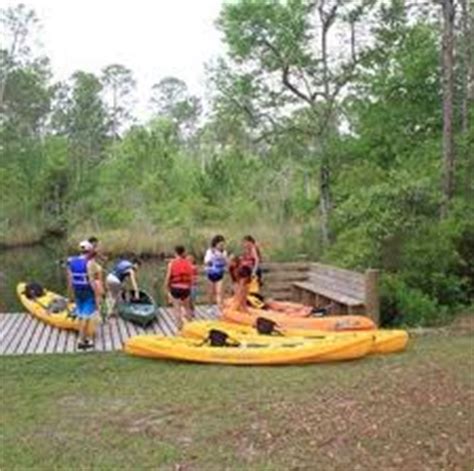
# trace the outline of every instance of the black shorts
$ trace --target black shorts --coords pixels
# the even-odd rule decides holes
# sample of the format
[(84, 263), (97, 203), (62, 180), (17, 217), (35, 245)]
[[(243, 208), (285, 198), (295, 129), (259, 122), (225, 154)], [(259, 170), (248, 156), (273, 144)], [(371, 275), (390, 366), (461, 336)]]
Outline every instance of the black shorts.
[(171, 287), (170, 289), (170, 293), (173, 298), (176, 299), (183, 301), (189, 298), (191, 294), (191, 289), (181, 288), (175, 288)]

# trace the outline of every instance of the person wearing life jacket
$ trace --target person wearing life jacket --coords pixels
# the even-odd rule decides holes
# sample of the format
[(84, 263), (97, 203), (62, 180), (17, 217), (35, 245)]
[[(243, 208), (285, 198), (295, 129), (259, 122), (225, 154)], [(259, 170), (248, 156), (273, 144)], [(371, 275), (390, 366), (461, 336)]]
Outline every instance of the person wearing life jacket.
[(247, 299), (249, 292), (249, 288), (252, 278), (252, 272), (249, 266), (244, 266), (239, 267), (236, 271), (236, 280), (234, 296), (230, 301), (230, 307), (239, 311), (248, 312), (248, 306)]
[(208, 291), (210, 304), (217, 304), (221, 309), (223, 300), (223, 281), (228, 261), (228, 257), (225, 248), (225, 238), (221, 235), (215, 235), (211, 241), (210, 247), (206, 251), (204, 259), (205, 269), (208, 281)]
[(130, 260), (126, 258), (121, 258), (109, 273), (106, 278), (108, 309), (108, 316), (110, 317), (116, 315), (116, 311), (117, 305), (121, 300), (123, 293), (123, 289), (128, 280), (130, 282), (134, 295), (134, 299), (138, 300), (140, 295), (137, 280), (137, 272), (141, 262), (137, 257)]
[(87, 333), (90, 329), (90, 324), (100, 305), (103, 296), (102, 273), (102, 269), (97, 263), (94, 258), (94, 250), (92, 244), (86, 240), (79, 243), (80, 254), (69, 258), (67, 264), (67, 278), (69, 291), (75, 302), (75, 313), (80, 323), (79, 338), (78, 349), (85, 349), (93, 347), (92, 339), (88, 338)]
[(193, 265), (187, 258), (185, 246), (179, 245), (175, 247), (175, 257), (169, 262), (165, 279), (165, 289), (169, 295), (173, 305), (175, 315), (177, 320), (178, 328), (181, 329), (185, 320), (192, 320), (191, 295), (191, 291), (193, 283), (194, 271)]
[(252, 272), (252, 276), (256, 276), (260, 284), (262, 283), (262, 274), (260, 265), (261, 265), (262, 258), (260, 249), (257, 243), (254, 238), (250, 235), (246, 235), (243, 239), (243, 251), (240, 257), (240, 265), (249, 267)]

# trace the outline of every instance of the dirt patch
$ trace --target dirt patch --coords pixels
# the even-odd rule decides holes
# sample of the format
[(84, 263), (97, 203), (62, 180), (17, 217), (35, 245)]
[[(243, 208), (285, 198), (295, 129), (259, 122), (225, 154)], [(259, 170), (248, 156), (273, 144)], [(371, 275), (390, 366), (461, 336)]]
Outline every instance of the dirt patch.
[(465, 335), (474, 334), (474, 313), (469, 314), (461, 315), (456, 317), (452, 324), (449, 327), (452, 332)]
[[(352, 391), (338, 390), (315, 392), (314, 397), (301, 403), (283, 400), (273, 403), (263, 410), (256, 412), (245, 427), (234, 431), (226, 438), (226, 442), (233, 445), (244, 462), (250, 465), (255, 457), (263, 455), (278, 457), (279, 462), (285, 462), (290, 469), (305, 469), (317, 460), (319, 469), (416, 469), (465, 469), (474, 457), (471, 422), (474, 408), (474, 395), (457, 382), (450, 373), (433, 365), (427, 365), (408, 374), (402, 371), (390, 381), (375, 381), (365, 387), (361, 385)], [(360, 463), (359, 468), (354, 467), (354, 463)]]

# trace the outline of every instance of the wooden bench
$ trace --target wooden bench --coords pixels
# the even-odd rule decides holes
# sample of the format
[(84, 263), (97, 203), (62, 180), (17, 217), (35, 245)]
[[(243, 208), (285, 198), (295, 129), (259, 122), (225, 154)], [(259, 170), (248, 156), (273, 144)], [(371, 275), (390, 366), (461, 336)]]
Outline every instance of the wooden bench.
[(318, 263), (310, 263), (307, 280), (292, 282), (292, 296), (295, 301), (319, 307), (330, 307), (330, 312), (336, 314), (364, 314), (370, 317), (378, 324), (379, 320), (379, 303), (378, 286), (379, 270), (368, 269), (365, 274)]

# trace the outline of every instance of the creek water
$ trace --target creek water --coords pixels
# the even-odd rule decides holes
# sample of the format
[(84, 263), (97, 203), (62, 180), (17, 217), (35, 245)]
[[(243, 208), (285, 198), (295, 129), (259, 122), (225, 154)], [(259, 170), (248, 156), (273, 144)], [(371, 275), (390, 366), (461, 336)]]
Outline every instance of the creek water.
[[(34, 281), (40, 283), (49, 290), (66, 295), (66, 273), (64, 262), (70, 254), (67, 253), (65, 246), (62, 242), (55, 241), (48, 244), (31, 247), (0, 250), (0, 313), (13, 312), (20, 312), (24, 310), (16, 294), (16, 287), (19, 282), (26, 281)], [(140, 287), (153, 296), (156, 302), (160, 304), (163, 297), (162, 290), (165, 266), (165, 261), (158, 259), (150, 259), (143, 262), (138, 275)], [(106, 271), (113, 266), (115, 259), (111, 258), (103, 265)]]

